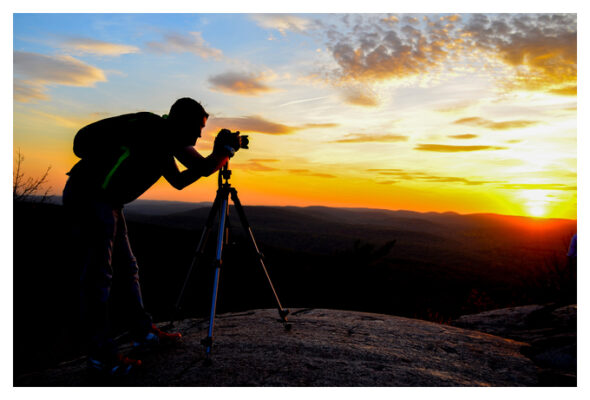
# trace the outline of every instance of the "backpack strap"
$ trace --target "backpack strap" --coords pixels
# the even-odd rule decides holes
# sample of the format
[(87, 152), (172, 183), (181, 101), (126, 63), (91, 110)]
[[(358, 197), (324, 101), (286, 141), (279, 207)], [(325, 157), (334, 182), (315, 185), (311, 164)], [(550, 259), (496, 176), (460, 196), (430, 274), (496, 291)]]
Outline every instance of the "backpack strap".
[(124, 160), (128, 158), (130, 154), (130, 150), (129, 148), (125, 146), (121, 146), (121, 150), (123, 150), (123, 152), (113, 167), (109, 172), (105, 178), (105, 179), (102, 185), (102, 189), (105, 190), (110, 182), (111, 179), (113, 175), (123, 162)]

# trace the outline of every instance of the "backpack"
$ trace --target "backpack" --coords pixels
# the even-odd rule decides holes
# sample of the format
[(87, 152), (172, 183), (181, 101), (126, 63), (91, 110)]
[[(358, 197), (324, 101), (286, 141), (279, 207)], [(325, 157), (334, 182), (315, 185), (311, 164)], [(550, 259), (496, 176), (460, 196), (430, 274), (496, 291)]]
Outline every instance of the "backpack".
[(89, 124), (78, 131), (74, 138), (73, 149), (75, 155), (82, 159), (108, 155), (114, 152), (119, 152), (122, 146), (129, 148), (139, 145), (141, 140), (140, 127), (149, 126), (162, 120), (160, 116), (147, 112), (138, 112), (140, 113), (126, 114), (108, 118)]
[(141, 112), (130, 114), (126, 114), (97, 121), (86, 126), (79, 130), (74, 137), (73, 150), (75, 155), (82, 159), (67, 175), (76, 174), (77, 170), (85, 170), (87, 174), (100, 180), (101, 189), (106, 189), (113, 175), (124, 161), (129, 157), (134, 148), (142, 147), (143, 142), (153, 139), (152, 135), (163, 119), (155, 114), (147, 112)]

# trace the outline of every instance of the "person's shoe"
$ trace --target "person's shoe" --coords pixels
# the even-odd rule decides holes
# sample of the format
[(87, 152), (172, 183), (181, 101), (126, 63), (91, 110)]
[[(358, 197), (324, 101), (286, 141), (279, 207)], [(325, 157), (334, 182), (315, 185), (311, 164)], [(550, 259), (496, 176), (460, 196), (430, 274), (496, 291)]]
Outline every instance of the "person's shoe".
[(134, 370), (140, 367), (142, 364), (141, 360), (132, 359), (124, 356), (119, 353), (106, 360), (89, 356), (87, 362), (88, 370), (93, 374), (109, 377), (120, 377), (129, 375)]
[(171, 333), (165, 332), (156, 327), (153, 323), (148, 333), (142, 338), (138, 340), (137, 339), (133, 341), (133, 346), (136, 348), (146, 348), (155, 347), (159, 345), (175, 344), (179, 342), (182, 336), (181, 334), (177, 332)]

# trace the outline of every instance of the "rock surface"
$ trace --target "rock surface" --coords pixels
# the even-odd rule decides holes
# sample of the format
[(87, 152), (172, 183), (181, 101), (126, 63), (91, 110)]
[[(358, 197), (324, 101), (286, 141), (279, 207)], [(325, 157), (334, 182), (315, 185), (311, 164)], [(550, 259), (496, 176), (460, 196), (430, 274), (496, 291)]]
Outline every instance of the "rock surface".
[(452, 323), (456, 326), (480, 331), (530, 344), (530, 347), (523, 348), (523, 353), (531, 359), (539, 368), (540, 386), (576, 386), (577, 380), (577, 305), (559, 306), (555, 304), (546, 305), (532, 305), (494, 310), (482, 313), (462, 316)]
[(95, 386), (99, 385), (148, 386), (533, 386), (538, 383), (535, 365), (520, 353), (523, 343), (478, 332), (412, 319), (368, 313), (320, 309), (298, 309), (289, 316), (294, 328), (288, 332), (278, 320), (276, 310), (255, 310), (250, 312), (219, 315), (216, 319), (212, 365), (204, 366), (205, 354), (200, 341), (206, 334), (208, 321), (189, 319), (176, 323), (176, 327), (183, 335), (182, 342), (174, 347), (160, 349), (142, 356), (144, 364), (141, 370), (119, 381), (93, 381), (88, 378), (84, 359), (74, 360), (52, 369), (15, 378), (15, 386)]

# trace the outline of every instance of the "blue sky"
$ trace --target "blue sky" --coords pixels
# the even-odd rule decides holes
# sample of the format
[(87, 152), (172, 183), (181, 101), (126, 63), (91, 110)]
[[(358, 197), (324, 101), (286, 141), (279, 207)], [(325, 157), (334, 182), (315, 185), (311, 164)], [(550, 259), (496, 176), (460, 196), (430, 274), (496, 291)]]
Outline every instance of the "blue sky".
[[(577, 19), (575, 14), (455, 14), (451, 13), (391, 14), (203, 14), (15, 14), (13, 19), (14, 109), (13, 147), (24, 152), (32, 175), (52, 165), (51, 183), (58, 193), (75, 159), (70, 144), (77, 129), (98, 119), (129, 112), (150, 111), (163, 115), (176, 98), (189, 96), (201, 101), (212, 116), (197, 149), (207, 154), (216, 131), (223, 127), (240, 130), (252, 137), (252, 148), (233, 159), (237, 180), (250, 188), (250, 204), (358, 206), (429, 211), (485, 212), (575, 218), (577, 203)], [(144, 198), (205, 201), (215, 182), (205, 180), (180, 193), (160, 181)]]

